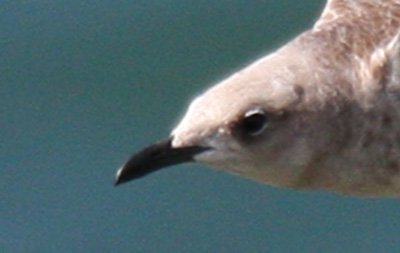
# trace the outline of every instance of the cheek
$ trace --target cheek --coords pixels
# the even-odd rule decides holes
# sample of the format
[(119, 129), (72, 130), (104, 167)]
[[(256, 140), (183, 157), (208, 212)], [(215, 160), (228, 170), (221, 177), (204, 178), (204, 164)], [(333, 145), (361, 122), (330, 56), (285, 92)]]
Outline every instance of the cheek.
[[(316, 151), (312, 141), (312, 136), (308, 134), (304, 131), (300, 131), (297, 129), (289, 128), (284, 131), (275, 131), (272, 136), (268, 136), (262, 148), (263, 149), (262, 153), (265, 158), (266, 162), (272, 166), (283, 167), (301, 167), (306, 165), (310, 163), (313, 159), (315, 152)], [(258, 147), (254, 147), (254, 152), (258, 154), (257, 148)]]
[(303, 167), (306, 166), (312, 162), (314, 156), (315, 150), (307, 139), (301, 138), (297, 138), (296, 140), (292, 142), (290, 146), (289, 146), (281, 152), (279, 159), (279, 163), (287, 164), (289, 166), (299, 167)]

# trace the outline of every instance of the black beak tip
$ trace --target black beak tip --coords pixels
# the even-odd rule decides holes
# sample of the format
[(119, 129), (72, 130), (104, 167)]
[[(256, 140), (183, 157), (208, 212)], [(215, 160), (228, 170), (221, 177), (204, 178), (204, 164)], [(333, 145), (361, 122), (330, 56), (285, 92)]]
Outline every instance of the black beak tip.
[(172, 137), (167, 139), (146, 147), (132, 156), (127, 163), (117, 170), (114, 185), (117, 186), (121, 184), (144, 176), (159, 169), (173, 165), (193, 161), (193, 157), (198, 154), (210, 148), (199, 146), (194, 146), (175, 148), (171, 146)]
[(115, 177), (114, 186), (117, 186), (125, 182), (123, 179), (123, 177), (121, 175), (123, 171), (123, 168), (125, 167), (122, 167), (118, 169)]

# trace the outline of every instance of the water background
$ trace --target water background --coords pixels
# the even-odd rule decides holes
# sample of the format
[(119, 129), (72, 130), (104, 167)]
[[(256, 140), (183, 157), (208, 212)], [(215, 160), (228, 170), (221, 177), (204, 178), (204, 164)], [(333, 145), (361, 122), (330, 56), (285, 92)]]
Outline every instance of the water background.
[(308, 27), (316, 20), (324, 1), (266, 0), (251, 1), (245, 0), (196, 1), (186, 0), (100, 0), (96, 1), (58, 0), (2, 0), (0, 7), (0, 252), (9, 252), (244, 252), (398, 252), (400, 248), (400, 205), (398, 200), (366, 200), (320, 192), (304, 192), (273, 188), (197, 165), (176, 166), (114, 189), (113, 184), (115, 170), (137, 149), (166, 136), (181, 116), (190, 99), (206, 88), (280, 45)]

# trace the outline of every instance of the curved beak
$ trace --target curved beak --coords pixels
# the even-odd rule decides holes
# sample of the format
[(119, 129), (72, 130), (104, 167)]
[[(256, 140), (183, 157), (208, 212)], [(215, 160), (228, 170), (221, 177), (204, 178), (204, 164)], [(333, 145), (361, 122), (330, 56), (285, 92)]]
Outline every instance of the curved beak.
[(210, 148), (199, 146), (177, 147), (172, 147), (172, 142), (173, 136), (167, 139), (151, 145), (132, 155), (125, 165), (124, 165), (117, 171), (115, 185), (118, 185), (144, 176), (152, 172), (156, 171), (165, 167), (182, 163), (194, 161), (194, 156)]

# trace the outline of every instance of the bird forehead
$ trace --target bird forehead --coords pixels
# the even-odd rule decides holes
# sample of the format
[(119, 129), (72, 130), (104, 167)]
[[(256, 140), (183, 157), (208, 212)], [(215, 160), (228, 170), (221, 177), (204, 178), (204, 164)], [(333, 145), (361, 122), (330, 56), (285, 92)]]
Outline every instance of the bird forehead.
[(222, 86), (217, 89), (211, 89), (195, 99), (191, 104), (187, 112), (178, 127), (179, 130), (192, 131), (196, 130), (201, 131), (215, 132), (220, 128), (226, 126), (244, 116), (246, 113), (255, 109), (261, 109), (272, 112), (277, 112), (284, 111), (298, 99), (296, 92), (291, 89), (273, 89), (266, 87), (262, 87), (257, 90), (252, 90), (252, 87), (244, 87), (241, 89), (226, 86)]
[(181, 122), (178, 125), (173, 132), (177, 135), (184, 132), (188, 133), (193, 132), (212, 133), (245, 115), (247, 111), (257, 108), (261, 108), (266, 111), (277, 112), (283, 111), (299, 100), (298, 84), (303, 83), (298, 81), (293, 70), (293, 57), (290, 57), (291, 61), (289, 65), (281, 64), (276, 64), (282, 62), (282, 56), (277, 57), (269, 55), (259, 60), (242, 70), (237, 72), (221, 82), (205, 91), (205, 92), (193, 100)]
[(255, 108), (261, 108), (272, 111), (279, 111), (284, 109), (297, 100), (298, 94), (295, 87), (278, 80), (272, 80), (268, 82), (262, 81), (255, 83), (233, 83), (235, 84), (224, 83), (209, 90), (195, 100), (191, 106), (192, 111), (199, 111), (198, 113), (222, 119), (230, 118), (245, 114), (246, 112)]

